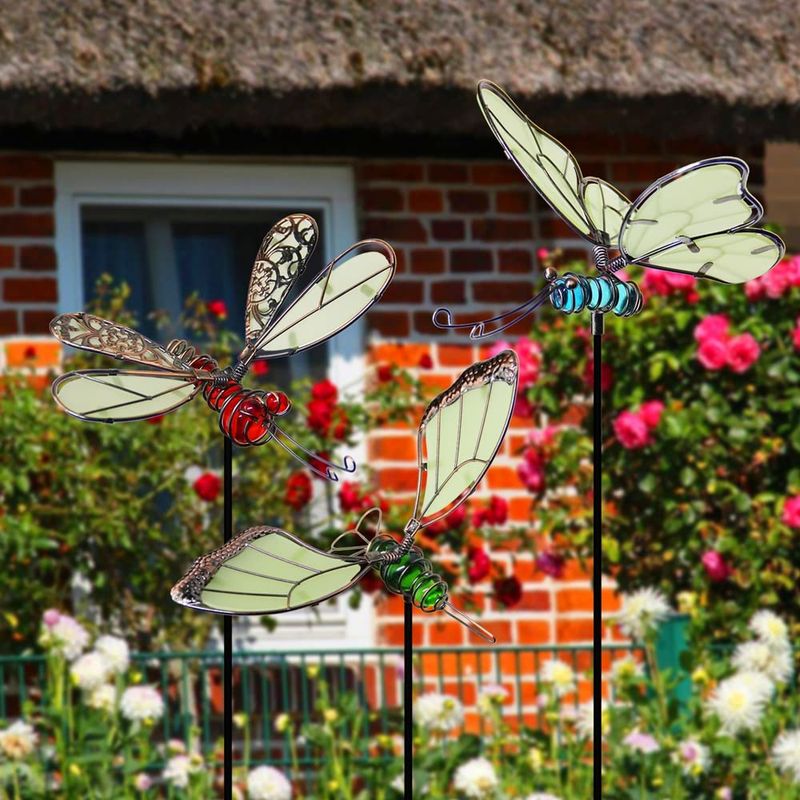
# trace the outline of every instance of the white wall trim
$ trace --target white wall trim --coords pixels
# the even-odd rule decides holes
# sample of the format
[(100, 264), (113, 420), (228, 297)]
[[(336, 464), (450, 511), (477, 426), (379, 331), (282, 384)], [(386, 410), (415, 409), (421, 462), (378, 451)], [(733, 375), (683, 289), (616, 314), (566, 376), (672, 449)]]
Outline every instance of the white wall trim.
[[(330, 259), (357, 241), (355, 182), (352, 167), (344, 165), (304, 164), (250, 164), (192, 163), (162, 161), (84, 161), (58, 160), (55, 166), (55, 244), (58, 266), (59, 312), (79, 311), (84, 306), (82, 266), (81, 209), (83, 205), (139, 205), (154, 206), (256, 208), (316, 207), (325, 210), (324, 251)], [(280, 616), (277, 632), (251, 644), (256, 648), (279, 641), (284, 648), (297, 642), (298, 648), (341, 648), (343, 640), (353, 647), (374, 645), (374, 610), (367, 597), (357, 612), (346, 608), (345, 594), (329, 624), (311, 627), (313, 612)], [(364, 349), (365, 325), (361, 319), (329, 342), (331, 380), (353, 392), (362, 384), (365, 367)], [(352, 454), (362, 463), (365, 451), (362, 443)]]

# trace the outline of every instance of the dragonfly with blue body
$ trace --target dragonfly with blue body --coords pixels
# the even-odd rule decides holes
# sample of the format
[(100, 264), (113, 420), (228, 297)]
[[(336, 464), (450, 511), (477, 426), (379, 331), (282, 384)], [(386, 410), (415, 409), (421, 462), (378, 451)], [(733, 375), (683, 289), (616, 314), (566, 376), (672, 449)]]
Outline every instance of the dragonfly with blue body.
[(323, 603), (356, 585), (371, 569), (377, 571), (389, 591), (403, 596), (423, 612), (443, 611), (481, 637), (493, 642), (495, 636), (450, 603), (448, 586), (415, 543), (417, 533), (450, 513), (474, 492), (498, 452), (511, 419), (517, 388), (519, 367), (516, 355), (510, 350), (471, 366), (427, 406), (417, 431), (418, 483), (413, 510), (400, 540), (380, 530), (381, 510), (370, 509), (354, 529), (339, 536), (325, 552), (278, 528), (261, 526), (244, 530), (221, 547), (199, 558), (171, 591), (174, 602), (202, 611), (230, 615), (259, 615), (283, 613)]
[[(478, 84), (478, 102), (485, 119), (507, 155), (557, 215), (578, 235), (593, 245), (593, 258), (599, 276), (557, 275), (554, 270), (545, 270), (546, 286), (533, 297), (513, 309), (479, 322), (454, 322), (450, 310), (440, 307), (434, 314), (434, 325), (447, 330), (469, 329), (472, 339), (483, 339), (515, 325), (548, 301), (557, 309), (570, 314), (584, 309), (630, 317), (644, 307), (641, 292), (634, 283), (617, 279), (615, 273), (630, 265), (682, 273), (729, 284), (743, 283), (766, 273), (783, 257), (785, 246), (778, 235), (754, 225), (763, 217), (763, 207), (747, 187), (748, 165), (738, 157), (726, 156), (705, 159), (680, 168), (653, 182), (633, 203), (616, 188), (600, 178), (584, 177), (576, 159), (566, 147), (531, 121), (501, 88), (485, 79)], [(610, 249), (619, 253), (611, 259)]]

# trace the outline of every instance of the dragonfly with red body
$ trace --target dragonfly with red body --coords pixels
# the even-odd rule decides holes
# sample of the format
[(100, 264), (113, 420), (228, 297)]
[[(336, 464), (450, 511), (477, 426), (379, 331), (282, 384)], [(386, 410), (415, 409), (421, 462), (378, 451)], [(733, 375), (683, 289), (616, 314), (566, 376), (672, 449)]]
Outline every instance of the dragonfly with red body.
[(319, 475), (336, 481), (336, 469), (352, 473), (356, 464), (348, 456), (340, 466), (308, 451), (276, 424), (276, 418), (286, 414), (291, 404), (285, 394), (244, 388), (241, 382), (255, 360), (289, 356), (326, 341), (360, 318), (382, 295), (395, 273), (396, 255), (388, 243), (375, 239), (360, 241), (329, 262), (307, 287), (290, 300), (287, 296), (303, 272), (320, 235), (315, 220), (304, 214), (294, 214), (281, 219), (266, 235), (255, 259), (245, 308), (245, 346), (234, 364), (223, 369), (211, 356), (200, 354), (186, 340), (174, 340), (165, 347), (134, 330), (87, 313), (65, 313), (53, 319), (49, 329), (58, 340), (73, 347), (110, 356), (141, 367), (132, 369), (91, 369), (72, 371), (57, 378), (51, 387), (55, 401), (66, 412), (82, 420), (108, 423), (147, 419), (167, 413), (190, 401), (201, 391), (210, 408), (218, 413), (220, 431), (239, 446), (259, 445), (272, 440)]

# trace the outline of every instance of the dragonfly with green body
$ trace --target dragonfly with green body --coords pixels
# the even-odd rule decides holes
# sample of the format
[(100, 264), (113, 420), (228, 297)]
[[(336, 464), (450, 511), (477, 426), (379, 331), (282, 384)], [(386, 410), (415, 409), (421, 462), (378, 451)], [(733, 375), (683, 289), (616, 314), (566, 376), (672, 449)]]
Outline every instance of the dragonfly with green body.
[(403, 596), (423, 612), (443, 611), (492, 643), (495, 636), (451, 604), (447, 585), (415, 543), (416, 533), (447, 515), (473, 493), (496, 456), (510, 422), (517, 391), (518, 361), (513, 351), (507, 351), (470, 367), (458, 377), (451, 387), (435, 398), (424, 412), (418, 431), (418, 482), (413, 511), (400, 540), (381, 530), (381, 511), (376, 508), (365, 512), (355, 529), (339, 536), (325, 552), (276, 527), (257, 527), (244, 530), (221, 547), (199, 558), (171, 591), (173, 601), (203, 611), (232, 615), (255, 615), (283, 613), (325, 602), (357, 584), (370, 570), (377, 570), (389, 591)]

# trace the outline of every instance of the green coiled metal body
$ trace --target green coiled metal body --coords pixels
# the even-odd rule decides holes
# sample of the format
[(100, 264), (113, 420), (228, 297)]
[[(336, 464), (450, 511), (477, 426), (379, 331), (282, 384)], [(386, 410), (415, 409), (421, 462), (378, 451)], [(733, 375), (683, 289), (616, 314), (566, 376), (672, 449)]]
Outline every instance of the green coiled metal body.
[[(426, 559), (420, 548), (414, 546), (395, 562), (383, 564), (379, 568), (379, 573), (389, 591), (408, 598), (417, 609), (427, 612), (439, 611), (448, 601), (448, 586), (442, 578), (434, 572), (430, 561)], [(398, 543), (389, 537), (381, 538), (370, 547), (372, 552), (389, 552), (398, 547)]]

